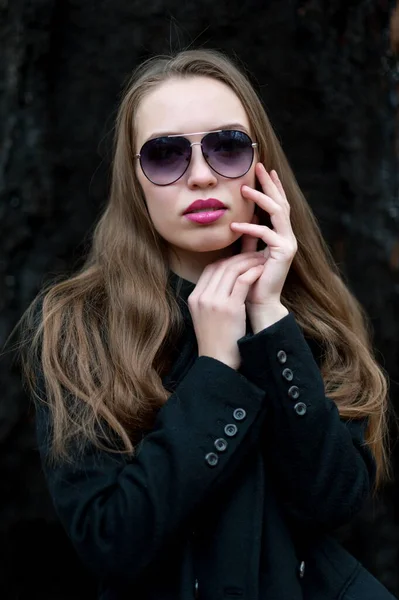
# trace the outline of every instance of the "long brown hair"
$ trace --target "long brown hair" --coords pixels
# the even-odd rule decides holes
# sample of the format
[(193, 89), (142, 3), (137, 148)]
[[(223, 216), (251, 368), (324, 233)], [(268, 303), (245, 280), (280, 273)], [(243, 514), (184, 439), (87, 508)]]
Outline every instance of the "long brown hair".
[[(178, 303), (168, 283), (167, 246), (152, 224), (134, 168), (135, 142), (135, 115), (139, 104), (148, 92), (168, 78), (200, 76), (212, 77), (225, 83), (236, 93), (246, 110), (259, 151), (259, 159), (269, 170), (273, 168), (279, 173), (291, 207), (292, 226), (298, 242), (298, 249), (283, 290), (282, 302), (296, 317), (305, 334), (316, 341), (323, 349), (321, 369), (327, 395), (335, 401), (343, 418), (368, 417), (366, 440), (372, 451), (377, 465), (377, 486), (389, 477), (387, 377), (374, 358), (366, 315), (345, 284), (324, 241), (314, 216), (298, 185), (260, 100), (246, 75), (229, 59), (219, 52), (201, 49), (184, 51), (172, 56), (151, 58), (136, 69), (123, 94), (116, 121), (111, 187), (109, 201), (94, 230), (91, 247), (84, 265), (79, 271), (63, 280), (53, 281), (44, 288), (24, 314), (19, 324), (23, 335), (22, 363), (27, 384), (34, 397), (47, 403), (52, 417), (52, 456), (54, 460), (70, 459), (69, 443), (91, 442), (102, 448), (114, 448), (116, 438), (118, 450), (132, 454), (141, 435), (151, 428), (157, 409), (166, 402), (171, 393), (162, 386), (162, 375), (168, 367), (170, 344), (182, 332), (183, 322)], [(267, 223), (269, 216), (258, 209), (261, 224)]]

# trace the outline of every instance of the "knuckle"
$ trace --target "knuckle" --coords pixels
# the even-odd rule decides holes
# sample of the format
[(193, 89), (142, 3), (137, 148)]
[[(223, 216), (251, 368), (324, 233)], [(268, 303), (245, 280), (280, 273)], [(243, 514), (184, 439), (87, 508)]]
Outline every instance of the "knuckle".
[(198, 303), (198, 308), (203, 311), (206, 312), (210, 312), (214, 313), (220, 311), (221, 307), (220, 306), (213, 298), (206, 295), (204, 295), (199, 298)]
[(298, 243), (296, 238), (294, 237), (293, 236), (292, 243), (292, 247), (294, 250), (295, 252), (298, 248)]
[(208, 300), (206, 296), (204, 295), (203, 295), (198, 298), (197, 304), (200, 309), (204, 309), (208, 307)]
[(192, 293), (192, 294), (189, 295), (187, 299), (187, 303), (190, 305), (195, 305), (198, 301), (198, 300), (197, 296)]

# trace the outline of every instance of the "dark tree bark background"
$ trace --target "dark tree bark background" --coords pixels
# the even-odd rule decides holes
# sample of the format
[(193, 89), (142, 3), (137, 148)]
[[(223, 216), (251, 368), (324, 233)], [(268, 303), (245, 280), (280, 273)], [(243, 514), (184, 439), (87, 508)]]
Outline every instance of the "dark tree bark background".
[[(399, 68), (396, 53), (399, 49), (399, 25), (389, 21), (395, 2), (358, 0), (262, 1), (169, 0), (165, 5), (155, 0), (30, 0), (0, 0), (0, 308), (0, 345), (43, 283), (56, 274), (72, 272), (81, 262), (93, 224), (106, 201), (113, 120), (121, 87), (134, 66), (149, 55), (183, 48), (188, 45), (219, 48), (237, 56), (248, 66), (300, 183), (321, 224), (322, 230), (351, 289), (366, 309), (373, 325), (378, 359), (391, 376), (391, 406), (399, 407), (399, 249), (398, 134)], [(86, 600), (93, 597), (93, 582), (79, 563), (55, 517), (41, 473), (34, 435), (34, 415), (21, 385), (20, 373), (9, 352), (1, 358), (0, 449), (0, 595), (1, 599)], [(394, 593), (399, 596), (399, 453), (392, 419), (393, 460), (396, 479), (340, 533), (344, 544)]]

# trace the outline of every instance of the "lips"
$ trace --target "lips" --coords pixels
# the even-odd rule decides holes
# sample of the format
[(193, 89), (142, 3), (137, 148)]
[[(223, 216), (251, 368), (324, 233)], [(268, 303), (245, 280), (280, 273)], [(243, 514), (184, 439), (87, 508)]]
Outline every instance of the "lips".
[(191, 213), (195, 211), (201, 210), (212, 209), (216, 209), (227, 208), (222, 202), (214, 198), (210, 198), (205, 200), (201, 199), (197, 200), (191, 204), (187, 207), (183, 214)]

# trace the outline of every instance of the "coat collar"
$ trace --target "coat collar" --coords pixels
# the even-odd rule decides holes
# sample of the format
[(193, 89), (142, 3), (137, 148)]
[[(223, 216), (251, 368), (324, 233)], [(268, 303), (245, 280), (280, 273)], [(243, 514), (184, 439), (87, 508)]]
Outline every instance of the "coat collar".
[(185, 279), (178, 275), (173, 271), (169, 269), (169, 281), (172, 287), (180, 298), (184, 299), (186, 302), (188, 297), (196, 287), (196, 284), (186, 279)]
[(187, 303), (187, 299), (194, 289), (196, 284), (181, 277), (171, 270), (169, 270), (168, 281), (169, 286), (177, 300), (184, 322), (184, 329), (170, 347), (169, 356), (171, 362), (171, 366), (162, 378), (164, 387), (173, 392), (178, 384), (185, 375), (195, 360), (197, 353), (197, 342), (192, 319), (190, 311)]
[(187, 325), (192, 323), (192, 319), (191, 314), (189, 310), (187, 302), (188, 298), (195, 288), (196, 284), (188, 280), (181, 277), (171, 270), (169, 270), (169, 283), (172, 289), (180, 307), (182, 314)]

